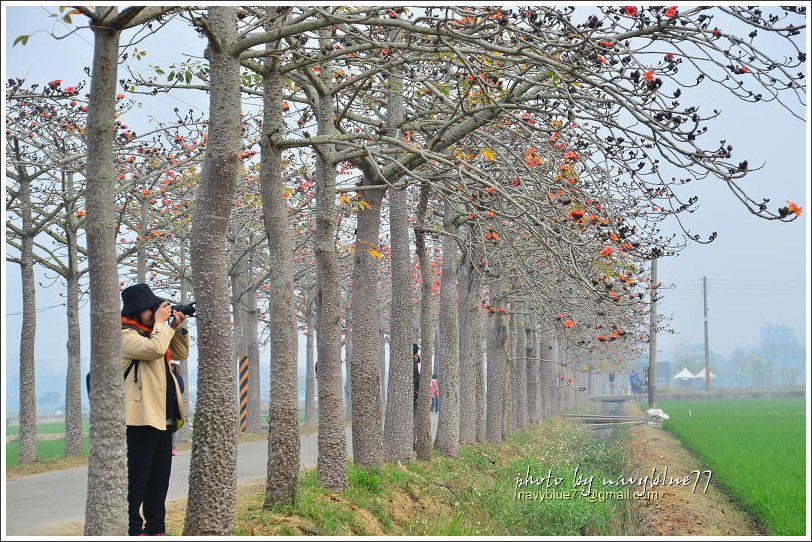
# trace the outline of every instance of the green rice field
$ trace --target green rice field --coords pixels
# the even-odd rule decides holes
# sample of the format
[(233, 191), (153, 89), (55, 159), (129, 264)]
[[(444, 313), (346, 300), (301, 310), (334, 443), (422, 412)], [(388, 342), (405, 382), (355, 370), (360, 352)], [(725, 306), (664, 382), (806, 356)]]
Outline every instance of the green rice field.
[[(658, 404), (671, 418), (664, 422), (664, 428), (676, 436), (712, 470), (713, 476), (726, 493), (757, 519), (770, 535), (804, 535), (806, 520), (805, 484), (806, 478), (805, 463), (805, 397), (680, 401), (662, 402)], [(690, 408), (692, 416), (687, 416)]]
[[(38, 460), (50, 460), (64, 457), (64, 439), (56, 439), (52, 440), (39, 440), (37, 443), (37, 454)], [(6, 467), (14, 467), (18, 465), (19, 445), (17, 441), (6, 443)], [(89, 449), (89, 441), (87, 435), (83, 439), (83, 454), (87, 456)]]

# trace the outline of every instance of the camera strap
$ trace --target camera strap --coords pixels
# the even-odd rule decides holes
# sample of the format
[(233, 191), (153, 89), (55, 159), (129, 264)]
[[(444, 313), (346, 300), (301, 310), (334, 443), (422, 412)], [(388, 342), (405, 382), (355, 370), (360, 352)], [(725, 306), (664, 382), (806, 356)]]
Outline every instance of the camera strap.
[[(125, 382), (131, 370), (135, 368), (134, 378), (134, 382), (138, 383), (138, 369), (140, 360), (132, 360), (124, 373)], [(133, 329), (137, 332), (144, 337), (149, 337), (151, 334), (137, 327), (125, 325), (121, 328), (128, 328)]]
[(138, 373), (139, 360), (131, 360), (131, 361), (124, 373), (124, 380), (126, 380), (131, 370), (135, 367), (134, 381), (137, 383)]

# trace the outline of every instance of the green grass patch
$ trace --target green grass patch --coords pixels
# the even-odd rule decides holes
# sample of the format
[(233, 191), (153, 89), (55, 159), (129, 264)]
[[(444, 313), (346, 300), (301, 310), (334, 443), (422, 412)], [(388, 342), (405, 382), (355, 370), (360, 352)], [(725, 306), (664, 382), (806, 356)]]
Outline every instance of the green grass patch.
[[(47, 462), (64, 457), (64, 439), (56, 439), (52, 440), (38, 440), (37, 447), (38, 461), (45, 461)], [(19, 443), (16, 441), (6, 443), (6, 467), (15, 467), (18, 465), (19, 453)], [(83, 455), (87, 455), (89, 451), (89, 441), (86, 435), (83, 440)]]
[[(771, 535), (804, 535), (806, 519), (805, 484), (805, 397), (716, 400), (671, 401), (658, 404), (670, 417), (662, 426), (677, 437), (711, 469), (714, 477), (725, 492), (751, 514), (756, 517)], [(690, 408), (692, 416), (687, 416)]]
[[(295, 505), (264, 508), (262, 486), (243, 492), (239, 498), (234, 534), (263, 536), (301, 534), (342, 535), (615, 535), (639, 533), (639, 528), (631, 515), (628, 501), (619, 500), (593, 501), (580, 497), (563, 500), (531, 500), (515, 498), (517, 477), (524, 478), (528, 467), (535, 478), (545, 476), (550, 469), (563, 480), (558, 491), (571, 491), (575, 466), (582, 475), (595, 475), (594, 489), (603, 491), (601, 477), (620, 475), (624, 469), (623, 443), (626, 437), (625, 430), (612, 439), (601, 439), (580, 423), (553, 418), (524, 431), (516, 433), (500, 445), (482, 444), (461, 447), (459, 458), (446, 458), (435, 454), (431, 462), (417, 461), (403, 465), (387, 464), (378, 469), (367, 469), (348, 463), (348, 489), (340, 494), (326, 491), (318, 485), (314, 468), (306, 470), (299, 480), (298, 499)], [(539, 487), (526, 487), (527, 491), (544, 491)]]
[[(52, 434), (63, 434), (65, 431), (64, 422), (49, 422), (47, 423), (41, 423), (37, 424), (37, 435)], [(6, 426), (6, 436), (19, 436), (19, 425)], [(89, 431), (89, 421), (83, 421), (83, 432), (86, 433)]]

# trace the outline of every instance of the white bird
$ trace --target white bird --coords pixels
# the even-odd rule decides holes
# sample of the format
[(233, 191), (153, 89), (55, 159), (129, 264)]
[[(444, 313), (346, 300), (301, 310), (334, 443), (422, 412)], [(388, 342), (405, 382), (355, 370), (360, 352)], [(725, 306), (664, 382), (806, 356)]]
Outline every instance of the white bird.
[(662, 420), (666, 420), (670, 418), (669, 416), (660, 409), (649, 409), (648, 408), (647, 413), (649, 417), (658, 417), (662, 419)]
[(692, 412), (690, 408), (688, 411), (688, 417), (691, 418), (692, 416)]

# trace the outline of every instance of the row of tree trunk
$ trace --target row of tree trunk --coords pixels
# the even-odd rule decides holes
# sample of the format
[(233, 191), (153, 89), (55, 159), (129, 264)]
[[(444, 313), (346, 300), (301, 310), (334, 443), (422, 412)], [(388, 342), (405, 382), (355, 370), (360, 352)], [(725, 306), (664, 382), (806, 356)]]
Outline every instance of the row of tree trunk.
[[(478, 308), (482, 282), (466, 254), (458, 264), (459, 224), (453, 208), (446, 202), (441, 235), (443, 267), (439, 304), (439, 344), (433, 347), (430, 280), (423, 280), (420, 309), (420, 339), (425, 357), (418, 408), (412, 417), (411, 352), (412, 324), (408, 205), (406, 192), (389, 190), (392, 292), (390, 308), (390, 359), (385, 400), (380, 366), (381, 332), (377, 299), (377, 251), (384, 191), (374, 187), (357, 194), (370, 205), (358, 217), (350, 311), (342, 313), (341, 273), (336, 248), (336, 167), (340, 159), (334, 138), (336, 109), (330, 59), (322, 57), (319, 74), (303, 87), (314, 109), (319, 143), (315, 144), (316, 215), (314, 239), (316, 278), (308, 309), (310, 353), (315, 349), (318, 420), (317, 482), (328, 490), (341, 491), (347, 487), (347, 455), (342, 383), (342, 323), (349, 330), (345, 339), (354, 463), (373, 468), (385, 461), (409, 461), (415, 439), (419, 458), (431, 458), (428, 401), (431, 353), (435, 350), (442, 400), (435, 446), (442, 455), (457, 457), (460, 443), (486, 439), (497, 442), (536, 420), (570, 406), (583, 395), (574, 387), (583, 377), (573, 373), (563, 379), (566, 349), (541, 329), (511, 296), (516, 294), (499, 281), (489, 287), (493, 304), (509, 312), (487, 316), (487, 365), (484, 361)], [(199, 307), (197, 319), (198, 374), (188, 500), (184, 534), (231, 534), (236, 503), (236, 456), (237, 452), (236, 355), (248, 354), (256, 376), (259, 356), (256, 347), (256, 299), (250, 287), (251, 260), (238, 262), (229, 278), (226, 245), (240, 150), (240, 44), (236, 6), (211, 7), (202, 28), (210, 40), (205, 53), (210, 69), (208, 138), (190, 233), (191, 284)], [(122, 24), (94, 25), (96, 39), (88, 130), (87, 198), (92, 340), (91, 448), (85, 534), (114, 534), (124, 532), (126, 475), (121, 388), (116, 384), (119, 366), (117, 270), (112, 232), (112, 144), (117, 44)], [(295, 502), (300, 467), (297, 384), (297, 338), (290, 226), (282, 176), (282, 72), (277, 64), (279, 43), (269, 40), (263, 63), (263, 133), (259, 182), (271, 267), (269, 277), (271, 364), (266, 505)], [(389, 85), (386, 125), (396, 131), (403, 119), (403, 101), (396, 69)], [(367, 187), (391, 182), (374, 163), (361, 165)], [(286, 7), (267, 7), (269, 35), (283, 24)], [(320, 48), (330, 50), (334, 40), (329, 26), (317, 31)], [(418, 238), (418, 256), (425, 279), (428, 266), (424, 243)], [(251, 427), (258, 425), (257, 397), (252, 397)], [(428, 189), (420, 189), (424, 223)], [(235, 245), (243, 244), (247, 234), (236, 228)], [(455, 128), (461, 134), (478, 126), (470, 122)], [(97, 8), (103, 21), (110, 16), (109, 8)]]

